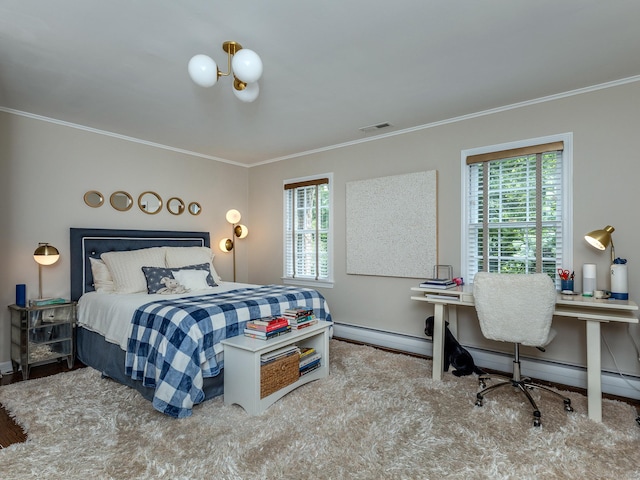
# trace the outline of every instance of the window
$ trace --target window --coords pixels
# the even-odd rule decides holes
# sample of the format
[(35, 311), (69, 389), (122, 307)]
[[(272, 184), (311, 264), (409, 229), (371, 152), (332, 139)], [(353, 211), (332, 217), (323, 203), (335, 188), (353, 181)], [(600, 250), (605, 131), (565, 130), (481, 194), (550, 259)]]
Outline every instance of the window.
[(331, 225), (332, 215), (331, 174), (318, 177), (310, 177), (284, 181), (284, 277), (285, 283), (311, 284), (316, 286), (320, 281), (328, 284), (332, 283), (332, 232)]
[(463, 205), (462, 276), (471, 281), (477, 271), (512, 273), (546, 273), (557, 280), (557, 268), (571, 268), (572, 259), (571, 190), (571, 133), (522, 142), (466, 151), (462, 153), (463, 169)]

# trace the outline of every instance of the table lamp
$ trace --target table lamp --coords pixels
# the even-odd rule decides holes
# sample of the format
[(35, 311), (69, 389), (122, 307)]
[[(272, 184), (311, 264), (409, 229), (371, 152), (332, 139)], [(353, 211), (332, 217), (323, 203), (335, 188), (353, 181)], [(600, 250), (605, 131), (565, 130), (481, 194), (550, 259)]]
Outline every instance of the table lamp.
[(587, 242), (594, 247), (600, 250), (604, 251), (609, 244), (611, 244), (611, 264), (614, 264), (615, 256), (615, 250), (612, 238), (612, 234), (616, 229), (608, 224), (604, 229), (599, 230), (595, 230), (589, 233), (584, 237)]
[(51, 265), (55, 263), (59, 258), (59, 252), (56, 248), (52, 246), (47, 243), (39, 243), (38, 247), (35, 251), (33, 255), (34, 259), (39, 265), (39, 299), (43, 299), (42, 288), (42, 265)]
[(585, 240), (591, 245), (600, 250), (605, 250), (609, 243), (611, 244), (611, 259), (610, 272), (611, 298), (621, 300), (628, 300), (628, 275), (626, 261), (627, 260), (615, 257), (615, 250), (612, 238), (612, 234), (615, 230), (613, 226), (607, 225), (603, 230), (595, 230), (585, 235)]

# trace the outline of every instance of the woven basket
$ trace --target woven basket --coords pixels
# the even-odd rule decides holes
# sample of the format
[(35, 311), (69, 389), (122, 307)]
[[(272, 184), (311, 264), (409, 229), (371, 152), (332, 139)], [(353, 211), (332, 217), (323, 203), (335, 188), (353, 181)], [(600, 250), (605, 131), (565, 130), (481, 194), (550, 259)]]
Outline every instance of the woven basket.
[(295, 382), (299, 379), (299, 354), (296, 353), (279, 359), (265, 365), (261, 366), (260, 382), (261, 392), (260, 399), (264, 398), (273, 393)]

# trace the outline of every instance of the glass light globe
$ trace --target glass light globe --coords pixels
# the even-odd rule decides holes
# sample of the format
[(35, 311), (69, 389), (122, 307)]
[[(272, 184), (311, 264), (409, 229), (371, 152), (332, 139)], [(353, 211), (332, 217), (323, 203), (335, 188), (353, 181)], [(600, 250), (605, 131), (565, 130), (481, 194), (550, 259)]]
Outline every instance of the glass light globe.
[(225, 239), (220, 240), (219, 245), (220, 250), (224, 252), (228, 252), (232, 250), (233, 246), (232, 240), (228, 238), (223, 238)]
[[(238, 238), (242, 239), (248, 236), (248, 228), (244, 225), (240, 224), (236, 226), (235, 233)], [(237, 235), (239, 231), (240, 235)]]
[(218, 70), (216, 62), (208, 56), (203, 54), (197, 54), (191, 58), (188, 64), (188, 71), (191, 78), (197, 85), (204, 87), (211, 87), (217, 82), (218, 76)]
[(235, 209), (230, 209), (226, 214), (226, 219), (229, 223), (233, 224), (237, 224), (241, 219), (241, 215), (239, 211)]
[(245, 49), (241, 49), (233, 56), (232, 63), (232, 68), (235, 76), (245, 83), (253, 83), (259, 80), (263, 71), (263, 65), (261, 59), (253, 50)]
[(47, 243), (39, 243), (38, 247), (35, 251), (33, 256), (35, 261), (41, 265), (51, 265), (57, 262), (60, 256), (59, 252), (56, 248), (52, 246)]
[(244, 102), (252, 102), (258, 98), (259, 94), (259, 83), (248, 83), (244, 90), (238, 90), (233, 87), (233, 92), (237, 98)]

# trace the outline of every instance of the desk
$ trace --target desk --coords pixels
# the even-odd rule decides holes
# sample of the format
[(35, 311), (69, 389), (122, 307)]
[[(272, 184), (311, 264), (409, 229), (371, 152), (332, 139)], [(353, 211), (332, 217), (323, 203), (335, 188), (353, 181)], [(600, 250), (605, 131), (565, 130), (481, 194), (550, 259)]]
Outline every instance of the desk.
[[(635, 302), (623, 300), (602, 300), (576, 295), (571, 297), (558, 294), (554, 315), (574, 318), (585, 322), (586, 334), (588, 415), (590, 419), (600, 422), (602, 418), (601, 352), (600, 323), (612, 322), (638, 323), (638, 306)], [(445, 290), (415, 287), (410, 290), (420, 293), (411, 296), (412, 300), (428, 302), (434, 305), (433, 362), (433, 379), (441, 380), (443, 375), (444, 345), (444, 323), (446, 319), (453, 334), (457, 333), (457, 306), (474, 307), (472, 286), (465, 286)]]

